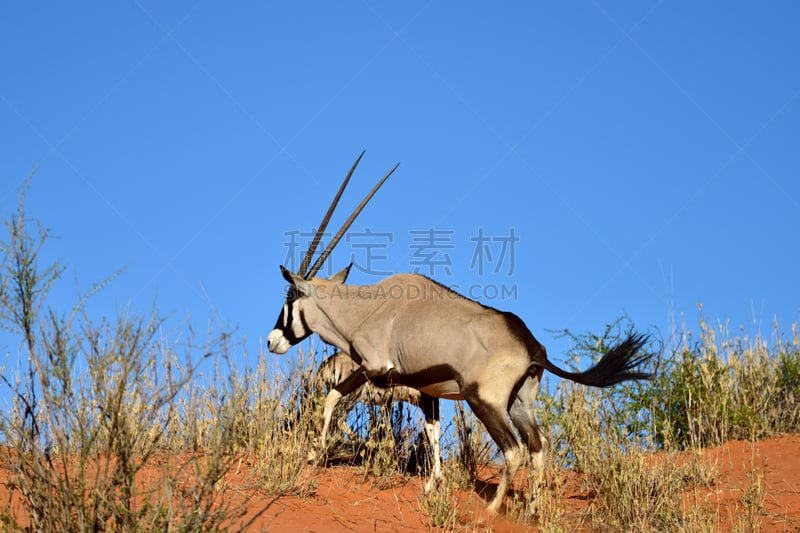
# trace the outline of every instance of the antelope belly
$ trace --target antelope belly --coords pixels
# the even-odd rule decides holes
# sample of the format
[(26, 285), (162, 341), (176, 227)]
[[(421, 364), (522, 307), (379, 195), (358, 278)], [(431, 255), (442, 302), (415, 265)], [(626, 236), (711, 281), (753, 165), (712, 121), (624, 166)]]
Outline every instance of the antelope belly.
[(419, 390), (429, 396), (451, 400), (461, 400), (463, 397), (459, 386), (457, 382), (452, 380), (421, 386)]

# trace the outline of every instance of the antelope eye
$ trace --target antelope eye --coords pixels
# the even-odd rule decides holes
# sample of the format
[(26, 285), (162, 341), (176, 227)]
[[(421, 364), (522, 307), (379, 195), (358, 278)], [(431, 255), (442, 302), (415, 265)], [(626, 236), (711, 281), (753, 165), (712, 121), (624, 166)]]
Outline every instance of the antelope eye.
[(303, 296), (299, 290), (294, 287), (290, 287), (287, 292), (286, 297), (286, 302), (289, 303), (293, 302), (299, 299)]

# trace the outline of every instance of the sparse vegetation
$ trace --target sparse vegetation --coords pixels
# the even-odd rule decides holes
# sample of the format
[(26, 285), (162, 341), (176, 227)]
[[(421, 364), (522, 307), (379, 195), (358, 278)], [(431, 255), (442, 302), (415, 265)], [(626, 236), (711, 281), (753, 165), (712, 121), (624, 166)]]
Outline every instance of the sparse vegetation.
[[(10, 407), (0, 413), (0, 444), (4, 449), (0, 478), (11, 497), (0, 503), (0, 523), (5, 531), (165, 530), (210, 531), (244, 528), (261, 509), (249, 509), (241, 486), (272, 495), (313, 495), (315, 467), (305, 463), (318, 432), (325, 389), (315, 378), (316, 351), (298, 352), (282, 372), (275, 360), (260, 353), (254, 366), (241, 369), (232, 362), (249, 356), (226, 331), (212, 331), (199, 343), (189, 324), (172, 336), (156, 310), (144, 316), (126, 310), (113, 319), (91, 319), (84, 304), (106, 284), (100, 284), (67, 312), (48, 307), (47, 294), (64, 272), (61, 264), (43, 265), (40, 253), (50, 234), (24, 216), (23, 199), (7, 223), (0, 259), (0, 324), (20, 342), (19, 363), (9, 357), (0, 372), (2, 394)], [(651, 360), (654, 382), (624, 384), (602, 391), (564, 382), (542, 387), (538, 418), (548, 442), (545, 482), (536, 487), (532, 471), (506, 504), (508, 517), (538, 525), (541, 531), (572, 531), (577, 523), (601, 531), (712, 531), (716, 521), (697, 496), (687, 505), (676, 494), (695, 494), (716, 484), (717, 471), (698, 460), (704, 448), (733, 439), (755, 440), (779, 434), (800, 432), (800, 345), (796, 323), (788, 342), (775, 325), (773, 340), (731, 334), (728, 324), (712, 325), (701, 313), (697, 338), (687, 329), (673, 342), (656, 347), (660, 356)], [(345, 398), (338, 407), (325, 461), (358, 465), (378, 487), (425, 472), (429, 467), (418, 409), (389, 400), (383, 407), (357, 405)], [(473, 489), (497, 460), (497, 450), (465, 404), (457, 402), (453, 421), (444, 420), (445, 478), (429, 495), (419, 495), (419, 509), (428, 517), (430, 526), (447, 530), (468, 529), (455, 492)], [(633, 327), (627, 321), (617, 321), (600, 334), (567, 334), (574, 349), (564, 357), (577, 365), (594, 359)], [(760, 465), (752, 463), (749, 486), (741, 494), (737, 531), (759, 531), (763, 520), (764, 488)], [(578, 472), (592, 504), (577, 518), (564, 504), (566, 469)], [(243, 463), (255, 474), (242, 481), (234, 475)]]
[(754, 440), (784, 433), (800, 432), (800, 353), (797, 324), (792, 325), (793, 339), (787, 343), (776, 323), (774, 327), (774, 340), (770, 343), (759, 335), (749, 339), (744, 333), (737, 337), (732, 335), (728, 324), (713, 325), (701, 314), (699, 324), (700, 339), (694, 339), (690, 331), (684, 332), (680, 344), (664, 362), (651, 390), (639, 396), (641, 405), (648, 401), (652, 403), (654, 431), (657, 442), (664, 447), (684, 449), (717, 445), (731, 439)]

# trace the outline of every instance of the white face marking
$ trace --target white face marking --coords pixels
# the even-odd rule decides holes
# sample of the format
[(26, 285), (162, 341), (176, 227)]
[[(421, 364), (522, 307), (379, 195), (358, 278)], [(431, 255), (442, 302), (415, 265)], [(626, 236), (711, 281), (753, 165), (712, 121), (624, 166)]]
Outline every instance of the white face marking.
[(287, 326), (288, 322), (288, 303), (285, 303), (283, 307), (283, 325), (284, 329)]
[[(296, 302), (288, 308), (291, 313), (291, 326), (292, 334), (297, 338), (305, 338), (310, 332), (306, 330), (303, 322), (300, 302)], [(287, 324), (289, 319), (285, 318)], [(288, 318), (288, 313), (286, 315)]]

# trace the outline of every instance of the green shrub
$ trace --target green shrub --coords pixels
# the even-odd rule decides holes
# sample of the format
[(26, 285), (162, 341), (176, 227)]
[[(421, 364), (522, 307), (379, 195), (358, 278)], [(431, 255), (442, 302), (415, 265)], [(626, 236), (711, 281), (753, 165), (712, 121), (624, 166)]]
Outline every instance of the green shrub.
[(800, 387), (798, 383), (800, 372), (800, 351), (797, 347), (796, 335), (792, 344), (783, 343), (776, 326), (776, 344), (772, 347), (759, 335), (752, 339), (732, 336), (724, 324), (713, 327), (701, 316), (699, 341), (690, 342), (691, 335), (685, 333), (683, 346), (674, 350), (671, 357), (665, 359), (663, 367), (656, 377), (651, 391), (638, 399), (641, 404), (650, 403), (653, 407), (652, 415), (656, 441), (663, 447), (675, 446), (681, 449), (721, 444), (730, 439), (758, 439), (786, 432), (800, 431)]

